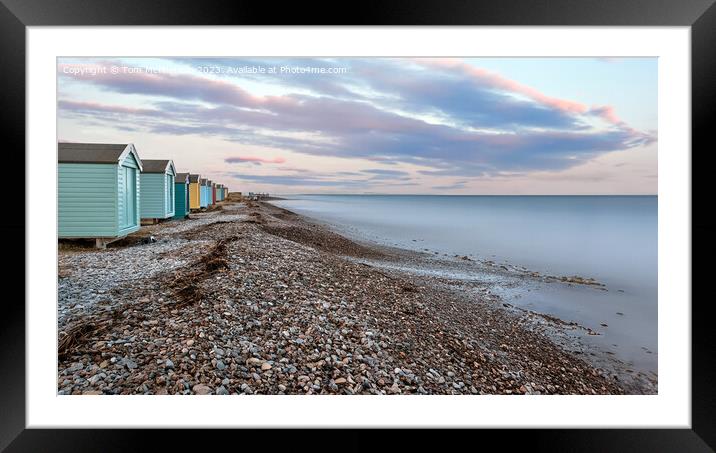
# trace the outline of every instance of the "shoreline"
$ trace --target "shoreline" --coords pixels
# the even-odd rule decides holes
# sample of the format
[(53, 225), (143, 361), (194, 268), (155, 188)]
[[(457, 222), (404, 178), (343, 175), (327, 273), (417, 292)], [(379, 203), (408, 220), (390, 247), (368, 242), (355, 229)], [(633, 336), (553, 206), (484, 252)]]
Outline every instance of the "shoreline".
[(224, 203), (215, 211), (191, 215), (189, 220), (166, 222), (141, 231), (157, 237), (157, 243), (145, 244), (131, 241), (101, 252), (59, 247), (59, 331), (61, 351), (58, 370), (58, 393), (149, 394), (409, 394), (604, 394), (641, 393), (560, 347), (527, 320), (479, 285), (458, 285), (443, 277), (427, 277), (376, 264), (426, 264), (420, 253), (356, 242), (297, 214), (264, 202)]
[[(621, 289), (615, 289), (604, 282), (583, 274), (557, 274), (548, 271), (532, 269), (509, 261), (472, 255), (460, 254), (461, 250), (453, 250), (451, 254), (417, 245), (411, 247), (409, 242), (399, 244), (389, 239), (365, 232), (347, 223), (336, 220), (331, 221), (310, 217), (310, 213), (300, 213), (308, 220), (357, 242), (403, 253), (404, 260), (393, 262), (375, 260), (374, 265), (433, 280), (436, 284), (447, 285), (459, 290), (474, 291), (477, 298), (487, 293), (500, 300), (505, 310), (511, 311), (524, 318), (526, 324), (546, 335), (563, 349), (618, 379), (623, 387), (633, 394), (656, 394), (658, 387), (657, 370), (648, 357), (644, 359), (633, 357), (635, 349), (644, 354), (657, 354), (636, 341), (623, 349), (624, 343), (614, 337), (615, 331), (607, 328), (615, 326), (598, 319), (581, 319), (577, 316), (570, 316), (570, 309), (554, 309), (554, 300), (560, 300), (570, 303), (569, 299), (608, 293), (624, 293)], [(549, 302), (535, 305), (535, 294)], [(291, 209), (290, 206), (278, 205), (279, 209)], [(617, 311), (616, 315), (624, 317), (625, 313)], [(523, 298), (527, 298), (531, 302), (525, 303)], [(413, 243), (422, 241), (413, 239)]]

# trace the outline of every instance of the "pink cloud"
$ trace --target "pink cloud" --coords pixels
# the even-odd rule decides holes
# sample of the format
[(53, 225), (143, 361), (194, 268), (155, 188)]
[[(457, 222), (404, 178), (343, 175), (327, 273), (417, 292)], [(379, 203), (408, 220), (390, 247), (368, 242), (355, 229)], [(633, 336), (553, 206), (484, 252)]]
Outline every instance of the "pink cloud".
[(414, 60), (418, 65), (454, 70), (473, 77), (483, 84), (496, 88), (524, 95), (536, 102), (559, 110), (574, 114), (583, 114), (587, 112), (588, 108), (582, 103), (548, 96), (536, 89), (480, 68), (475, 67), (456, 59), (444, 58), (437, 59), (419, 58)]
[(230, 163), (237, 163), (246, 162), (257, 163), (278, 164), (282, 164), (286, 162), (286, 159), (282, 157), (268, 158), (259, 157), (253, 156), (237, 156), (233, 157), (229, 157), (225, 159), (225, 162)]
[(611, 106), (601, 106), (599, 107), (594, 107), (590, 109), (589, 113), (595, 116), (597, 116), (612, 124), (617, 125), (624, 125), (624, 123), (617, 115), (613, 107)]

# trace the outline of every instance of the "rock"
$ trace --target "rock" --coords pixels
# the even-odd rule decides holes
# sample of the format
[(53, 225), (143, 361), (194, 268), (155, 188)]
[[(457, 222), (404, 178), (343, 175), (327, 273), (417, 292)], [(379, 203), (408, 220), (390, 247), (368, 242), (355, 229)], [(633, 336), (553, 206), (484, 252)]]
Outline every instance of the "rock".
[(259, 366), (263, 363), (260, 359), (253, 357), (250, 358), (246, 360), (246, 365), (251, 366)]
[(168, 369), (172, 369), (174, 368), (174, 364), (172, 360), (168, 359), (167, 359), (165, 363), (165, 367)]
[(223, 361), (219, 360), (217, 360), (216, 364), (216, 368), (219, 370), (223, 370), (227, 367), (226, 366)]
[(193, 346), (195, 342), (195, 340), (191, 339), (190, 339), (186, 341), (186, 345), (189, 347)]
[(336, 379), (335, 380), (334, 382), (339, 385), (344, 384), (347, 382), (345, 378), (341, 377)]
[(285, 392), (287, 388), (285, 385), (281, 384), (279, 384), (278, 387), (279, 391)]
[(98, 374), (93, 376), (88, 379), (91, 385), (96, 385), (97, 383), (98, 382), (106, 378), (108, 376), (104, 373), (100, 373)]
[(206, 385), (202, 384), (196, 384), (192, 389), (196, 395), (207, 395), (212, 393), (212, 389)]
[(267, 362), (264, 362), (261, 366), (261, 370), (264, 371), (270, 370), (272, 367), (272, 365)]
[(138, 367), (137, 363), (130, 359), (126, 358), (124, 358), (122, 364), (125, 366), (129, 369), (132, 370), (137, 368)]
[(219, 387), (218, 387), (216, 391), (216, 394), (219, 395), (228, 395), (229, 393), (229, 392), (223, 385)]

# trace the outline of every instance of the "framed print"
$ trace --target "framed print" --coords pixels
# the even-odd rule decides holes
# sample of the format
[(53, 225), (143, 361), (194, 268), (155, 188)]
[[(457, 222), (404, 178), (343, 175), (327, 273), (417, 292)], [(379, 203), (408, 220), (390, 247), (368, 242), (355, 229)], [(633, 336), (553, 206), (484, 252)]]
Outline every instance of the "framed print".
[[(123, 449), (121, 440), (162, 437), (157, 428), (360, 428), (348, 435), (353, 448), (367, 448), (368, 428), (515, 428), (545, 446), (567, 443), (588, 451), (615, 448), (710, 450), (713, 446), (713, 391), (709, 383), (713, 340), (704, 301), (692, 290), (709, 265), (693, 266), (692, 239), (712, 232), (703, 214), (694, 220), (695, 203), (708, 189), (694, 177), (709, 164), (693, 165), (694, 147), (705, 141), (709, 111), (713, 111), (713, 57), (716, 11), (711, 2), (647, 4), (641, 1), (572, 4), (513, 2), (498, 10), (488, 3), (367, 8), (343, 25), (316, 25), (314, 18), (252, 5), (235, 20), (221, 8), (172, 3), (170, 15), (162, 4), (129, 5), (5, 1), (2, 5), (5, 113), (18, 163), (7, 170), (9, 201), (23, 198), (23, 215), (8, 215), (7, 236), (25, 233), (25, 268), (8, 262), (9, 281), (25, 280), (25, 305), (7, 303), (2, 332), (3, 381), (0, 444), (9, 451)], [(20, 165), (26, 174), (23, 189), (13, 176)], [(714, 247), (705, 240), (695, 250), (704, 256)], [(196, 436), (194, 431), (177, 431), (177, 442)]]

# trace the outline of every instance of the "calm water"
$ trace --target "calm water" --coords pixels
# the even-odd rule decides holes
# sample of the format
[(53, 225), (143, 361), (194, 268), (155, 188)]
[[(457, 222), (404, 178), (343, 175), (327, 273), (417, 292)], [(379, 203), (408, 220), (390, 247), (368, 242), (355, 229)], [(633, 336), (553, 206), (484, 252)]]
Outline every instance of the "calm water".
[(373, 195), (300, 195), (274, 204), (329, 223), (361, 237), (386, 244), (420, 250), (426, 249), (452, 255), (459, 254), (511, 264), (554, 275), (575, 275), (594, 278), (607, 285), (608, 291), (553, 284), (503, 294), (513, 302), (533, 310), (576, 321), (603, 334), (588, 340), (610, 350), (621, 359), (633, 363), (636, 368), (656, 372), (657, 357), (657, 196), (395, 196)]

